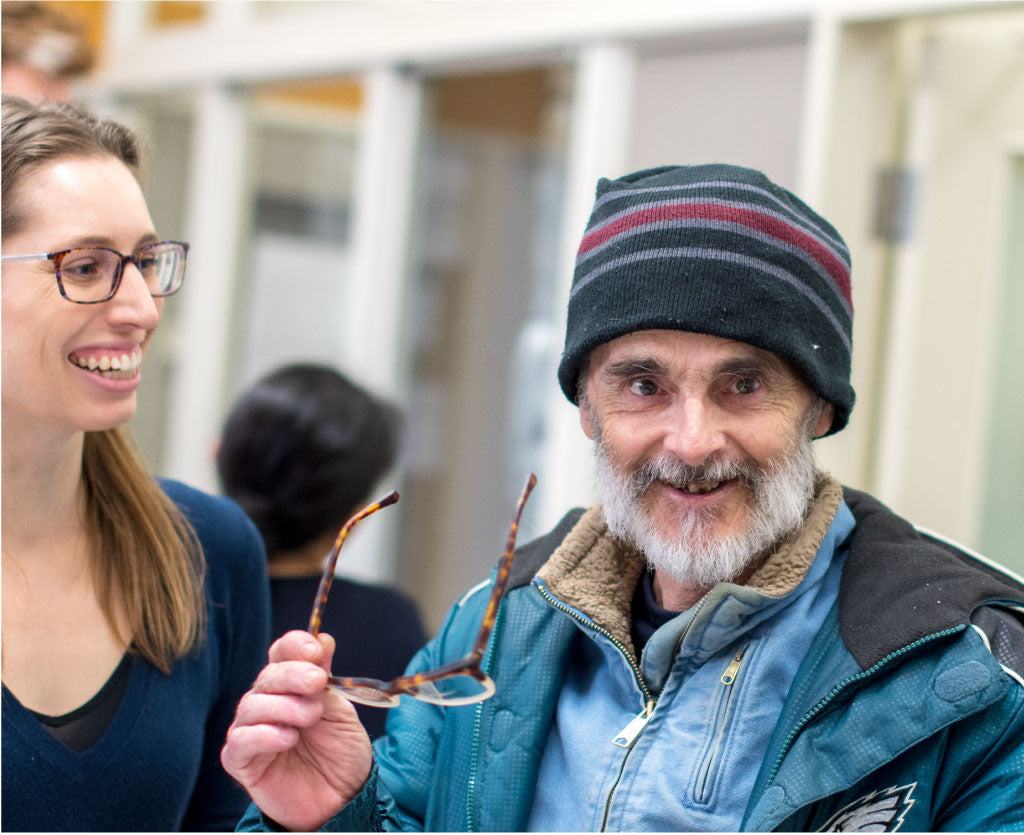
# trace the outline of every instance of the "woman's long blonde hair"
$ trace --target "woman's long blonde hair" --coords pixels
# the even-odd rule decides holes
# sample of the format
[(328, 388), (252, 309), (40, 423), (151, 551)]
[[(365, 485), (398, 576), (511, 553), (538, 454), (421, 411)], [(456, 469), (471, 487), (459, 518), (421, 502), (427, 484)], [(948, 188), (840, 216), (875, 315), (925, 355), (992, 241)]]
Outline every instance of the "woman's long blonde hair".
[[(112, 630), (161, 671), (169, 672), (174, 661), (200, 645), (205, 627), (204, 559), (197, 537), (182, 513), (160, 489), (141, 458), (126, 427), (84, 433), (82, 464), (86, 532), (90, 543), (90, 563), (99, 601)], [(18, 184), (36, 167), (63, 156), (114, 157), (139, 177), (140, 143), (132, 131), (114, 121), (99, 119), (68, 103), (30, 103), (15, 97), (2, 97), (2, 235), (14, 234), (25, 221), (18, 197)], [(117, 613), (123, 613), (130, 634), (124, 636)]]

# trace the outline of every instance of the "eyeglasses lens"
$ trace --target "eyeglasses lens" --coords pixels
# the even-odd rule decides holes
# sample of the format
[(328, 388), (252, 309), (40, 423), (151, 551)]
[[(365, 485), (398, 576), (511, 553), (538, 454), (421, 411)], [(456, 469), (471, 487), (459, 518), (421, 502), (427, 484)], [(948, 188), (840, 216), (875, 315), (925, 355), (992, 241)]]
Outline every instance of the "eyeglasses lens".
[[(489, 678), (481, 681), (468, 674), (456, 674), (439, 680), (426, 682), (402, 688), (402, 693), (424, 701), (440, 705), (455, 706), (474, 703), (486, 698), (493, 693), (493, 685)], [(350, 700), (375, 707), (393, 707), (398, 705), (400, 700), (399, 694), (382, 692), (385, 683), (371, 679), (345, 679), (343, 684), (342, 680), (331, 678), (327, 687)]]
[[(122, 264), (118, 254), (110, 250), (99, 248), (77, 248), (67, 253), (60, 262), (60, 278), (65, 295), (74, 302), (97, 302), (109, 298)], [(134, 259), (152, 296), (164, 296), (172, 294), (180, 288), (185, 270), (186, 249), (179, 243), (160, 243), (141, 248)]]
[(357, 683), (342, 684), (336, 680), (332, 679), (328, 681), (328, 689), (333, 690), (349, 700), (376, 707), (393, 707), (399, 705), (400, 699), (397, 694), (387, 694), (378, 688), (385, 686), (383, 682), (368, 680), (365, 686)]
[(153, 296), (170, 295), (179, 289), (183, 277), (185, 265), (185, 251), (179, 244), (157, 244), (140, 251), (139, 256), (140, 268)]
[(90, 302), (101, 301), (109, 296), (113, 282), (119, 268), (120, 260), (116, 254), (104, 249), (79, 248), (73, 250), (64, 256), (60, 264), (60, 279), (65, 295), (73, 301)]
[(487, 697), (492, 690), (469, 674), (451, 676), (435, 681), (430, 681), (408, 688), (410, 694), (423, 701), (450, 706), (473, 703)]

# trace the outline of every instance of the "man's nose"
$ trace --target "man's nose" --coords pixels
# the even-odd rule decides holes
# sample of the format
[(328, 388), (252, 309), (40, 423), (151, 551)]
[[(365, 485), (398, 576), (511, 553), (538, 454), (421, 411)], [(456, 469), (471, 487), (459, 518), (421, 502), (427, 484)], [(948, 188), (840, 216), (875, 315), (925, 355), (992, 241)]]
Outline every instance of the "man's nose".
[(666, 416), (667, 421), (664, 442), (665, 451), (673, 454), (690, 466), (698, 466), (704, 463), (710, 455), (724, 448), (725, 442), (725, 435), (716, 416), (715, 409), (699, 397), (682, 398)]

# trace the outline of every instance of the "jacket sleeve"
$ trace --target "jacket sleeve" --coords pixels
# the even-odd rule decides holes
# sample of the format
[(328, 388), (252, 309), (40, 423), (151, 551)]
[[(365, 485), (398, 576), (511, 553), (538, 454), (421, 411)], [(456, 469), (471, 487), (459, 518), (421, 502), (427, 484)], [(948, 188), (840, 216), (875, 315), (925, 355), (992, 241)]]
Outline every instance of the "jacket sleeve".
[[(404, 696), (398, 707), (389, 710), (385, 734), (374, 743), (374, 752), (379, 776), (373, 820), (387, 830), (424, 831), (428, 805), (435, 782), (435, 767), (439, 762), (439, 746), (448, 710), (472, 710), (472, 707), (446, 708)], [(438, 634), (414, 656), (406, 670), (407, 674), (431, 669), (464, 658), (472, 648), (491, 589), (490, 582), (480, 584), (464, 596), (449, 612)]]
[[(438, 749), (446, 713), (446, 708), (403, 696), (399, 705), (388, 712), (387, 733), (374, 742), (374, 767), (361, 792), (320, 829), (326, 832), (351, 831), (423, 831), (436, 767), (447, 767), (439, 760)], [(406, 670), (407, 674), (427, 670), (462, 658), (471, 651), (490, 590), (490, 583), (483, 583), (466, 594), (449, 612), (438, 634), (412, 658)], [(239, 823), (236, 831), (280, 831), (273, 821), (266, 817), (252, 804)]]
[[(400, 827), (393, 805), (389, 806), (386, 797), (382, 802), (378, 802), (379, 780), (379, 772), (375, 762), (370, 775), (359, 794), (336, 815), (321, 828), (321, 832), (382, 831), (399, 831)], [(274, 821), (263, 814), (255, 804), (251, 804), (239, 822), (236, 831), (241, 832), (277, 832), (286, 831)]]

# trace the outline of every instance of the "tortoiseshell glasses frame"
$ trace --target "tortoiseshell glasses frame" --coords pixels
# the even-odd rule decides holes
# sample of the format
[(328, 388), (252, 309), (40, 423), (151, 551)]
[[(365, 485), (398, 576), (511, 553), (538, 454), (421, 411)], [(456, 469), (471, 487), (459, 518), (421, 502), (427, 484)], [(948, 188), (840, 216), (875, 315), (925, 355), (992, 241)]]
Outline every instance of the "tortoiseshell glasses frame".
[[(403, 694), (422, 701), (447, 706), (466, 705), (486, 700), (495, 693), (495, 683), (480, 667), (486, 646), (494, 627), (499, 605), (508, 582), (520, 520), (526, 502), (536, 483), (536, 476), (531, 473), (518, 500), (514, 518), (511, 524), (505, 550), (498, 565), (496, 577), (472, 650), (464, 658), (431, 670), (399, 677), (387, 682), (369, 678), (329, 676), (327, 687), (348, 699), (367, 705), (388, 708), (397, 706)], [(352, 516), (340, 530), (325, 566), (307, 631), (315, 636), (319, 632), (323, 612), (333, 579), (340, 549), (352, 527), (360, 521), (380, 509), (398, 501), (398, 492), (393, 492)]]

